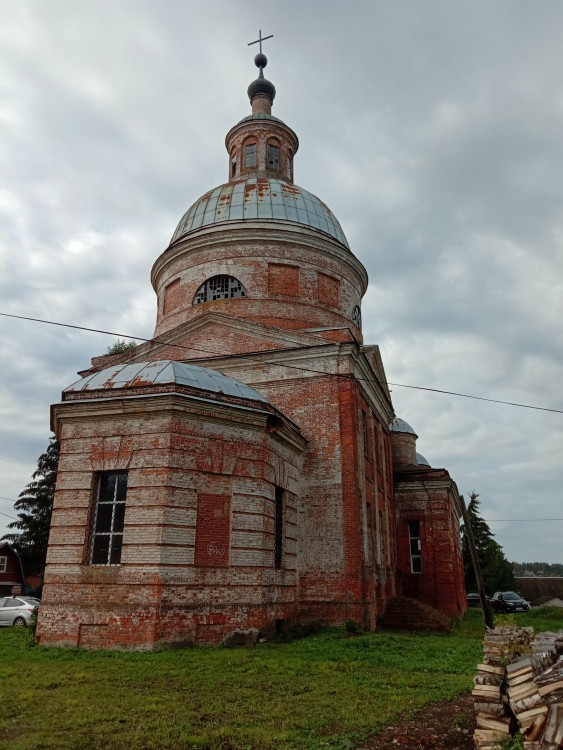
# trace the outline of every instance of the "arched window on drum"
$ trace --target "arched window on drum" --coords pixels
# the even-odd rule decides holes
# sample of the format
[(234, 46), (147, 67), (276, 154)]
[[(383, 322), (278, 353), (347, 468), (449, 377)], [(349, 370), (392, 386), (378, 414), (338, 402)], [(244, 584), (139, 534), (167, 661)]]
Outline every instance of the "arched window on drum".
[(193, 304), (195, 305), (217, 300), (246, 297), (247, 293), (245, 288), (239, 280), (232, 276), (224, 275), (219, 275), (207, 279), (198, 289), (194, 297)]
[(352, 320), (355, 325), (360, 329), (361, 329), (361, 311), (358, 305), (355, 305), (352, 311)]

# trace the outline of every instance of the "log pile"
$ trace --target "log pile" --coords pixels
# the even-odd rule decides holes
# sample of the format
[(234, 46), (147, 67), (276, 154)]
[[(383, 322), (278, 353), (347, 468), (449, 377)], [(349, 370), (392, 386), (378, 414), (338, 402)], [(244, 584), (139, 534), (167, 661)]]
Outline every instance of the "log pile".
[(472, 693), (476, 715), (475, 746), (477, 750), (497, 750), (501, 742), (514, 736), (518, 732), (522, 735), (524, 750), (563, 750), (563, 633), (542, 633), (534, 637), (533, 628), (504, 627), (488, 631), (485, 636), (483, 650), (483, 663), (478, 665)]

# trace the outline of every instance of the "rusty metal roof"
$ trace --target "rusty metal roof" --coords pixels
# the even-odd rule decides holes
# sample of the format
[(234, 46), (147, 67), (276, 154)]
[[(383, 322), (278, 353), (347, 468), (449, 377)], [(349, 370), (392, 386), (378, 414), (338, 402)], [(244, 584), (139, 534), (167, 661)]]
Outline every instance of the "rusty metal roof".
[(115, 365), (80, 380), (65, 388), (63, 393), (122, 389), (175, 383), (208, 392), (268, 403), (264, 396), (245, 384), (214, 370), (182, 362), (166, 360)]
[(330, 236), (349, 249), (349, 245), (338, 221), (332, 212), (320, 199), (304, 189), (285, 181), (270, 178), (250, 177), (249, 178), (221, 185), (203, 196), (191, 206), (181, 219), (171, 241), (170, 245), (192, 232), (202, 228), (227, 224), (228, 222), (263, 221), (287, 222), (308, 227)]

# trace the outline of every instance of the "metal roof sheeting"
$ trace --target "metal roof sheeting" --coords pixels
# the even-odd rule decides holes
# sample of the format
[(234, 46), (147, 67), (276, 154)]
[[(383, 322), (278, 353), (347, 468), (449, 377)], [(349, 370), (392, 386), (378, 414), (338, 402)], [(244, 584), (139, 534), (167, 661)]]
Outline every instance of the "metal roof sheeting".
[(115, 365), (75, 382), (66, 388), (62, 393), (120, 389), (175, 383), (208, 392), (216, 393), (268, 403), (264, 396), (245, 384), (214, 370), (182, 362), (166, 360)]
[(391, 431), (394, 432), (410, 433), (416, 435), (416, 433), (412, 427), (404, 420), (398, 417), (396, 417), (393, 421), (390, 426)]
[(330, 236), (349, 249), (349, 245), (338, 221), (328, 207), (318, 198), (311, 193), (289, 182), (268, 178), (250, 177), (246, 179), (222, 185), (207, 193), (192, 205), (181, 219), (171, 240), (171, 244), (193, 231), (206, 227), (231, 222), (271, 220), (278, 222), (290, 222), (307, 226)]

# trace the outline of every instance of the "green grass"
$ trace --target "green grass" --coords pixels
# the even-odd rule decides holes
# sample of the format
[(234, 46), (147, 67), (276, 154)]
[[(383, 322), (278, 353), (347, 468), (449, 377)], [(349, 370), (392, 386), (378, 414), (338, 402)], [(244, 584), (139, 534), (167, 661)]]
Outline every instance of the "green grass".
[(412, 711), (428, 702), (447, 700), (470, 688), (481, 651), (483, 628), (480, 612), (470, 612), (453, 635), (379, 633), (353, 636), (341, 630), (329, 630), (292, 643), (260, 645), (251, 649), (202, 648), (154, 653), (130, 653), (30, 648), (25, 630), (0, 629), (0, 748), (19, 750), (176, 750), (184, 749), (235, 750), (338, 750), (351, 746), (403, 713)]
[(520, 613), (509, 615), (494, 615), (495, 626), (499, 626), (505, 624), (509, 624), (524, 627), (532, 626), (536, 633), (548, 631), (558, 631), (563, 629), (563, 609), (559, 608), (549, 608), (540, 607), (531, 609), (528, 613)]

